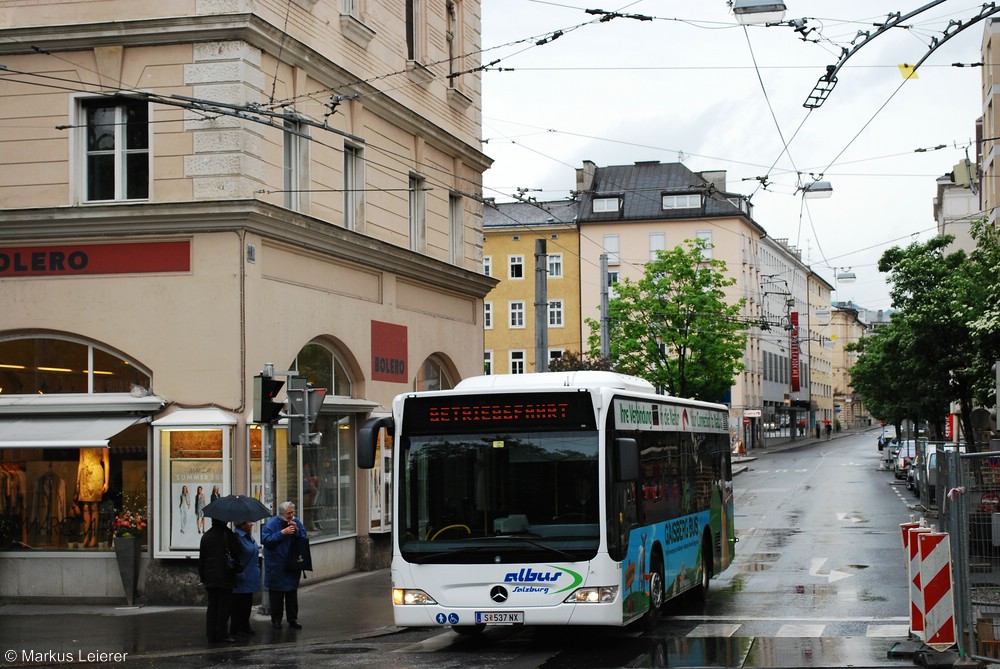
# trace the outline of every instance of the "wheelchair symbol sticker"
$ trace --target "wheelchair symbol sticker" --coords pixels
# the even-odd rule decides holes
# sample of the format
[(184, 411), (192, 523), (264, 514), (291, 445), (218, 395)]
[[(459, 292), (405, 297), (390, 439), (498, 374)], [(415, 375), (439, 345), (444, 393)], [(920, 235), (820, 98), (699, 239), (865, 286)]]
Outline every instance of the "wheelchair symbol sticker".
[(448, 622), (453, 625), (458, 624), (459, 620), (459, 616), (455, 613), (452, 613), (448, 615)]

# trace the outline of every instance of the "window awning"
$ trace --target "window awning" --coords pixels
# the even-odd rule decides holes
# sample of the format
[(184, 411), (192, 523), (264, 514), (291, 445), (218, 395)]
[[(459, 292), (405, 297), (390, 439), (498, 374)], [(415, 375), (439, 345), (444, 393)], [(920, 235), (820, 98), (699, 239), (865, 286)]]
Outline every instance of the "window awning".
[(44, 417), (40, 416), (24, 417), (0, 417), (0, 448), (106, 448), (110, 439), (131, 425), (149, 418), (133, 416), (104, 416)]

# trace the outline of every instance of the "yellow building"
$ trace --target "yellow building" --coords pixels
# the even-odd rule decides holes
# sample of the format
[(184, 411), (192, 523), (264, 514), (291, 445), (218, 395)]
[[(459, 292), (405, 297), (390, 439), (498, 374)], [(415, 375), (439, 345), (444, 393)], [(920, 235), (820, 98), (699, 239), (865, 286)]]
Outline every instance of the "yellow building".
[(484, 272), (498, 280), (497, 286), (484, 298), (484, 365), (487, 373), (526, 373), (540, 371), (537, 365), (536, 301), (537, 289), (536, 253), (539, 240), (545, 244), (545, 279), (547, 299), (544, 357), (541, 371), (547, 371), (549, 360), (569, 351), (579, 352), (587, 348), (581, 337), (579, 236), (575, 220), (576, 203), (564, 201), (533, 203), (523, 202), (489, 205), (484, 208)]

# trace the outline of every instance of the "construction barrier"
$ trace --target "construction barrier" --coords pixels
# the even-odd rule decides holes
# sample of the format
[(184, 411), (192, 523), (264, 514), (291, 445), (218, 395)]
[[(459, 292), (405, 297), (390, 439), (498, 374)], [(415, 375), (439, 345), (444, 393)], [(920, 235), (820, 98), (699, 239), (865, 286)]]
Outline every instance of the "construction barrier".
[(940, 532), (926, 532), (917, 534), (923, 618), (925, 644), (938, 651), (944, 651), (957, 644), (950, 544), (949, 534)]
[(903, 534), (903, 542), (910, 587), (910, 633), (918, 639), (924, 640), (924, 605), (920, 575), (920, 557), (917, 536), (924, 533), (929, 533), (931, 530), (920, 523), (905, 523), (900, 526)]

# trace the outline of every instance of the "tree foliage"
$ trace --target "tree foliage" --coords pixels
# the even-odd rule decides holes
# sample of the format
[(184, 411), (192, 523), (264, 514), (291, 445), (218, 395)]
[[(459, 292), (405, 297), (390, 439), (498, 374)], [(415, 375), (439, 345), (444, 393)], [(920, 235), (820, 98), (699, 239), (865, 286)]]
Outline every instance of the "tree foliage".
[[(609, 321), (610, 359), (616, 371), (644, 378), (670, 395), (718, 402), (731, 388), (735, 375), (741, 371), (746, 342), (745, 327), (740, 318), (743, 298), (731, 305), (726, 302), (724, 289), (735, 284), (736, 278), (726, 277), (726, 265), (722, 260), (706, 259), (708, 245), (705, 240), (686, 240), (685, 245), (658, 252), (657, 258), (646, 265), (644, 275), (639, 281), (623, 280), (615, 285), (615, 297), (609, 300)], [(589, 340), (592, 357), (600, 350), (599, 323), (588, 318), (591, 334)]]
[(898, 425), (905, 418), (929, 423), (936, 438), (941, 438), (950, 402), (959, 401), (965, 435), (973, 448), (978, 438), (971, 419), (975, 404), (994, 404), (995, 383), (989, 368), (1000, 354), (1000, 291), (996, 278), (1000, 269), (1000, 247), (994, 227), (979, 222), (971, 228), (978, 247), (968, 255), (964, 251), (947, 252), (952, 236), (940, 236), (923, 243), (915, 242), (905, 248), (895, 247), (887, 250), (880, 259), (879, 270), (887, 273), (894, 312), (892, 322), (851, 348), (862, 353), (852, 371), (852, 384), (873, 413)]

